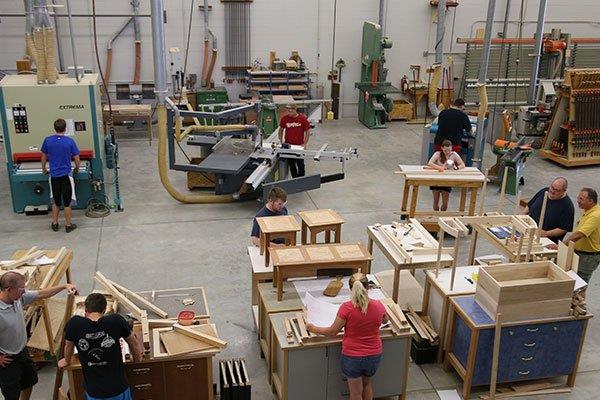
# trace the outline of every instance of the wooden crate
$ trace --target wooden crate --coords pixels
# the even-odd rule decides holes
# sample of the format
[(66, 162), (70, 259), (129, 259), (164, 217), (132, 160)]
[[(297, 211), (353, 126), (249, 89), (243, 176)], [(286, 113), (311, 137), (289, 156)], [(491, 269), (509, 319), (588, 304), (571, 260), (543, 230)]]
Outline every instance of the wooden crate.
[[(187, 171), (187, 185), (189, 190), (200, 188), (215, 188), (215, 175), (212, 173), (203, 172)], [(191, 164), (198, 165), (205, 158), (199, 157), (193, 157), (191, 160)]]
[(490, 267), (480, 267), (475, 299), (480, 306), (494, 319), (497, 313), (502, 313), (503, 322), (530, 320), (568, 316), (570, 311), (572, 298), (575, 282), (568, 274), (551, 261), (541, 261), (529, 263), (503, 264)]
[(393, 100), (393, 108), (389, 115), (391, 120), (408, 120), (412, 119), (413, 111), (413, 105), (405, 100)]

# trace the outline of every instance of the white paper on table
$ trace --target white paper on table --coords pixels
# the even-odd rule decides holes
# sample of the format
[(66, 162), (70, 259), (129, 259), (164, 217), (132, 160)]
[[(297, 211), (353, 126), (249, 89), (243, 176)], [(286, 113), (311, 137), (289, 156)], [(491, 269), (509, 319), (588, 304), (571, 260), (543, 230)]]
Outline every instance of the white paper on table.
[(333, 304), (316, 298), (307, 292), (304, 300), (307, 310), (307, 322), (319, 327), (328, 327), (332, 325), (337, 315), (340, 305)]
[[(323, 295), (323, 292), (328, 285), (333, 279), (329, 277), (324, 278), (314, 278), (293, 280), (292, 282), (298, 294), (302, 300), (305, 306), (307, 306), (305, 294), (310, 293), (313, 298), (329, 303), (338, 304), (338, 305), (351, 300), (351, 292), (348, 286), (349, 277), (343, 277), (342, 280), (343, 286), (339, 293), (334, 297), (330, 297)], [(381, 300), (386, 297), (380, 289), (369, 289), (368, 294), (370, 299)], [(368, 276), (372, 281), (374, 277)]]
[(53, 264), (54, 262), (54, 258), (48, 258), (48, 257), (44, 255), (40, 257), (39, 258), (28, 263), (30, 265), (44, 265)]
[(567, 274), (574, 279), (575, 279), (575, 285), (574, 290), (575, 292), (579, 291), (587, 286), (587, 284), (575, 271), (571, 270), (566, 272), (568, 273)]

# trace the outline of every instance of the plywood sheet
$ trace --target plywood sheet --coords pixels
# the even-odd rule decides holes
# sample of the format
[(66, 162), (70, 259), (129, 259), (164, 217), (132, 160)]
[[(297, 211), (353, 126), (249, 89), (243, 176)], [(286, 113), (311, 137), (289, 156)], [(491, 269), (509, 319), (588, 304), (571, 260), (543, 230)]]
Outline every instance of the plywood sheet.
[(309, 258), (316, 261), (319, 260), (331, 260), (335, 258), (335, 257), (331, 250), (327, 247), (315, 247), (313, 248), (306, 248), (306, 252)]
[[(51, 323), (52, 331), (52, 338), (56, 339), (61, 324), (66, 310), (66, 300), (58, 298), (51, 298), (46, 301)], [(41, 317), (36, 325), (30, 338), (27, 344), (28, 347), (48, 351), (50, 350), (49, 346), (43, 317)]]
[(283, 232), (296, 231), (300, 230), (300, 226), (296, 220), (293, 216), (274, 216), (270, 217), (260, 217), (256, 219), (263, 233)]
[[(160, 338), (168, 353), (171, 355), (185, 354), (209, 349), (214, 347), (204, 342), (189, 337), (173, 330), (172, 331), (162, 332), (161, 331)], [(192, 329), (207, 334), (217, 337), (216, 332), (213, 326), (209, 324), (203, 325), (193, 326)]]
[(304, 261), (304, 256), (299, 248), (292, 248), (288, 249), (282, 248), (278, 248), (274, 249), (269, 250), (277, 255), (278, 260), (285, 263), (294, 262), (300, 262)]
[(344, 245), (336, 246), (335, 248), (340, 257), (344, 259), (363, 258), (365, 256), (359, 245), (354, 244), (352, 245)]

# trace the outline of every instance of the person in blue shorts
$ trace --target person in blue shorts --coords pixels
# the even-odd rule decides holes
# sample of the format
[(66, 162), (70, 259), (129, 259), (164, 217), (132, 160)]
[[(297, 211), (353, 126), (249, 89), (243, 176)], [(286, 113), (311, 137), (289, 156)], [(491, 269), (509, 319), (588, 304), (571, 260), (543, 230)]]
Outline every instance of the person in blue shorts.
[[(74, 182), (71, 172), (77, 173), (80, 166), (79, 150), (76, 143), (72, 138), (65, 136), (66, 128), (66, 121), (63, 119), (57, 119), (54, 123), (54, 129), (56, 133), (45, 138), (41, 147), (42, 157), (41, 155), (42, 172), (50, 175), (51, 196), (53, 200), (52, 207), (52, 218), (51, 227), (54, 232), (59, 230), (58, 220), (60, 207), (64, 207), (65, 220), (66, 222), (65, 229), (67, 233), (76, 229), (76, 225), (71, 222), (72, 211), (71, 204), (74, 188)], [(75, 167), (72, 171), (71, 160), (74, 159)], [(48, 160), (50, 165), (50, 169), (48, 172), (47, 165)]]

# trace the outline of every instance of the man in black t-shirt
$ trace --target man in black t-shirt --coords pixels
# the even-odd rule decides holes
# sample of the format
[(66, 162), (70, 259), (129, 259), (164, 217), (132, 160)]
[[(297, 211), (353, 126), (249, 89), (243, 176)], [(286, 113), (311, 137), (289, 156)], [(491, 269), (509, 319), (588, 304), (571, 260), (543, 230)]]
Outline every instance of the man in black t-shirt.
[(540, 233), (542, 237), (547, 237), (556, 243), (560, 240), (563, 240), (567, 232), (573, 230), (574, 212), (574, 206), (572, 201), (566, 193), (568, 184), (567, 180), (561, 176), (553, 180), (548, 188), (544, 188), (537, 192), (529, 202), (525, 212), (527, 214), (539, 224), (542, 206), (545, 192), (548, 191), (548, 197), (543, 225)]
[[(270, 191), (268, 196), (267, 203), (258, 211), (253, 220), (253, 224), (251, 234), (251, 241), (256, 246), (260, 246), (260, 228), (256, 219), (258, 217), (264, 217), (288, 215), (288, 211), (286, 207), (287, 201), (287, 193), (282, 189), (278, 187), (273, 187)], [(284, 239), (275, 239), (271, 242), (278, 244), (284, 244)]]
[(99, 293), (92, 293), (85, 299), (85, 317), (73, 316), (68, 322), (65, 329), (65, 341), (64, 358), (60, 360), (58, 364), (59, 368), (63, 368), (70, 364), (76, 346), (83, 372), (86, 400), (98, 400), (102, 399), (119, 400), (131, 400), (131, 393), (125, 375), (120, 344), (120, 339), (124, 338), (129, 346), (134, 362), (139, 362), (142, 358), (142, 347), (126, 321), (121, 315), (115, 314), (104, 315), (107, 304), (105, 296)]
[(449, 109), (443, 110), (440, 113), (438, 117), (438, 129), (434, 139), (435, 150), (437, 151), (441, 150), (441, 143), (446, 139), (451, 141), (453, 145), (452, 150), (459, 154), (460, 154), (462, 146), (462, 137), (463, 131), (467, 131), (469, 134), (472, 133), (472, 126), (468, 116), (464, 111), (465, 101), (459, 98), (453, 102)]

